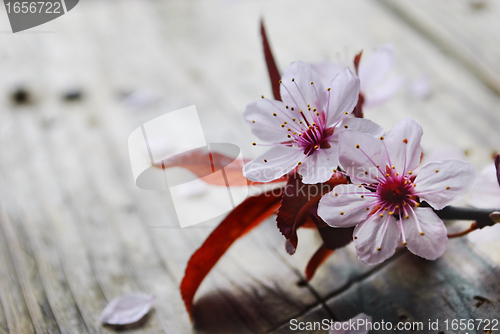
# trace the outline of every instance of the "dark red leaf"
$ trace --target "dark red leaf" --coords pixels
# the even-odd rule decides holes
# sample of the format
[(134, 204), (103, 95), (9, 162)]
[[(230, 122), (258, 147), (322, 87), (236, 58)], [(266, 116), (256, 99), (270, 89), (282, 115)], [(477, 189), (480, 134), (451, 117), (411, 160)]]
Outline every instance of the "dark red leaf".
[(358, 118), (362, 118), (364, 117), (363, 112), (364, 97), (362, 93), (360, 91), (359, 95), (358, 102), (356, 106), (353, 111), (353, 115)]
[(281, 77), (272, 53), (267, 36), (263, 20), (261, 20), (261, 32), (263, 45), (263, 49), (266, 63), (273, 93), (274, 99), (281, 101), (280, 90), (280, 81)]
[(354, 65), (356, 73), (356, 75), (358, 75), (359, 69), (359, 65), (362, 54), (363, 51), (360, 52), (355, 56), (354, 61)]
[[(360, 91), (358, 102), (353, 112), (354, 116), (358, 118), (363, 118), (363, 111), (364, 97), (362, 93)], [(356, 75), (359, 75), (359, 65), (363, 50), (355, 56), (354, 61), (354, 65), (356, 73)]]
[(210, 235), (199, 249), (193, 254), (188, 262), (184, 277), (180, 286), (181, 295), (188, 313), (192, 318), (192, 309), (194, 296), (200, 284), (212, 268), (232, 244), (236, 240), (255, 227), (266, 218), (275, 213), (278, 208), (280, 201), (280, 196), (273, 195), (272, 193), (266, 193), (258, 196), (248, 198), (231, 212), (228, 215)]
[(312, 279), (316, 271), (320, 265), (324, 263), (324, 262), (334, 251), (329, 249), (324, 246), (326, 245), (322, 245), (315, 253), (311, 258), (308, 263), (305, 270), (306, 280), (309, 281)]
[(334, 250), (345, 246), (349, 244), (353, 239), (353, 235), (354, 227), (344, 228), (334, 228), (327, 225), (315, 212), (313, 219), (315, 222), (319, 233), (323, 241), (325, 247), (331, 250)]
[(289, 178), (283, 195), (277, 217), (277, 227), (287, 240), (286, 248), (288, 253), (292, 255), (295, 251), (298, 243), (297, 230), (300, 226), (314, 224), (318, 225), (314, 220), (311, 213), (315, 214), (321, 196), (332, 190), (336, 185), (348, 183), (340, 174), (336, 174), (328, 181), (321, 184), (303, 184), (300, 175), (296, 174)]
[[(160, 168), (181, 167), (187, 169), (209, 184), (221, 186), (233, 186), (256, 185), (264, 183), (248, 181), (243, 175), (242, 171), (243, 165), (240, 163), (233, 163), (234, 158), (215, 152), (210, 152), (207, 147), (197, 149), (173, 156), (153, 166)], [(220, 178), (220, 175), (213, 173), (224, 168), (225, 180)], [(288, 179), (284, 176), (281, 178), (270, 182), (272, 183), (284, 182)], [(246, 159), (244, 163), (248, 162)]]

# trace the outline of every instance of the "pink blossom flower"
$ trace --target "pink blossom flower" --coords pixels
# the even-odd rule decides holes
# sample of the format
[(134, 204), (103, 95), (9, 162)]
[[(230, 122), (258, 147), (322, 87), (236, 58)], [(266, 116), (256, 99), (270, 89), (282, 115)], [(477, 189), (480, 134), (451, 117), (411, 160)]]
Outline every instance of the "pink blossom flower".
[(356, 130), (378, 136), (384, 131), (381, 127), (368, 120), (348, 117), (358, 102), (359, 88), (359, 80), (345, 67), (330, 83), (328, 88), (324, 87), (317, 73), (308, 65), (302, 62), (294, 62), (284, 70), (281, 82), (280, 91), (283, 102), (264, 98), (247, 106), (244, 116), (254, 134), (261, 140), (268, 143), (264, 146), (272, 146), (269, 150), (244, 166), (243, 173), (251, 181), (267, 182), (277, 179), (299, 166), (298, 172), (303, 178), (303, 183), (312, 184), (329, 180), (338, 166), (338, 135), (347, 129)]
[(370, 264), (380, 263), (394, 254), (399, 242), (406, 246), (412, 253), (430, 260), (435, 260), (445, 252), (447, 238), (447, 232), (443, 222), (430, 208), (419, 205), (424, 201), (435, 209), (442, 209), (457, 197), (465, 195), (473, 183), (474, 169), (469, 163), (457, 160), (449, 160), (441, 162), (430, 162), (424, 165), (416, 176), (414, 171), (420, 162), (421, 152), (420, 142), (423, 131), (417, 123), (410, 119), (405, 119), (394, 126), (393, 130), (384, 137), (377, 138), (354, 131), (345, 131), (340, 136), (339, 152), (341, 165), (354, 184), (340, 185), (321, 198), (318, 209), (318, 215), (328, 224), (333, 227), (345, 227), (356, 226), (353, 234), (358, 256), (363, 262)]
[[(403, 78), (399, 76), (392, 77), (384, 81), (387, 76), (392, 66), (393, 60), (393, 48), (392, 44), (386, 44), (381, 46), (367, 58), (364, 60), (362, 56), (358, 71), (360, 83), (360, 91), (364, 98), (364, 107), (373, 107), (382, 104), (391, 98), (401, 86), (403, 82)], [(331, 80), (338, 73), (344, 68), (342, 65), (331, 61), (324, 61), (312, 64), (312, 67), (320, 74), (321, 78), (325, 81)]]

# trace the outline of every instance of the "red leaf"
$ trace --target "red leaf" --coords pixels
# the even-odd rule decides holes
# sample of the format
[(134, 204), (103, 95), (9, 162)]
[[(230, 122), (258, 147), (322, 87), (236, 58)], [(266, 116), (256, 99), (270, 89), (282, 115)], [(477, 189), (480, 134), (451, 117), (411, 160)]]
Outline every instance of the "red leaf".
[(355, 56), (354, 61), (354, 65), (356, 73), (357, 76), (358, 74), (359, 64), (362, 54), (363, 51), (360, 52)]
[[(353, 112), (354, 116), (358, 118), (363, 118), (363, 111), (364, 97), (362, 93), (360, 91), (358, 102)], [(356, 73), (356, 75), (358, 75), (359, 65), (363, 50), (355, 56), (354, 61), (354, 65)]]
[[(254, 182), (248, 181), (242, 174), (242, 164), (232, 163), (236, 157), (233, 158), (216, 152), (210, 152), (207, 147), (204, 147), (176, 155), (154, 165), (155, 167), (160, 168), (181, 167), (187, 169), (209, 184), (220, 186), (240, 186), (264, 184), (259, 182)], [(220, 178), (220, 175), (213, 173), (224, 168), (225, 180)], [(281, 178), (270, 182), (272, 183), (286, 182), (286, 175)], [(245, 164), (249, 160), (244, 160)]]
[(359, 95), (358, 102), (356, 106), (353, 111), (353, 115), (358, 118), (362, 118), (364, 117), (363, 112), (364, 97), (362, 93), (360, 91)]
[(339, 174), (335, 174), (329, 181), (321, 184), (303, 184), (301, 178), (297, 173), (293, 176), (290, 176), (285, 189), (277, 217), (277, 227), (287, 240), (286, 248), (289, 254), (294, 254), (298, 243), (297, 229), (304, 225), (318, 224), (315, 219), (318, 204), (321, 196), (330, 191), (337, 185), (347, 183), (347, 180)]
[(324, 244), (315, 252), (315, 253), (311, 258), (308, 263), (305, 270), (306, 280), (309, 281), (312, 279), (315, 273), (318, 268), (334, 251), (327, 248), (326, 248)]
[(263, 49), (266, 63), (273, 92), (274, 99), (281, 101), (280, 90), (280, 79), (281, 77), (272, 53), (267, 36), (263, 20), (261, 20), (261, 32), (263, 45)]
[(205, 277), (234, 241), (242, 236), (260, 223), (266, 218), (275, 213), (279, 205), (280, 197), (269, 193), (265, 193), (258, 196), (248, 198), (231, 212), (228, 215), (210, 235), (199, 249), (193, 254), (188, 262), (184, 277), (180, 286), (181, 295), (188, 313), (192, 317), (193, 300), (196, 292), (199, 286)]

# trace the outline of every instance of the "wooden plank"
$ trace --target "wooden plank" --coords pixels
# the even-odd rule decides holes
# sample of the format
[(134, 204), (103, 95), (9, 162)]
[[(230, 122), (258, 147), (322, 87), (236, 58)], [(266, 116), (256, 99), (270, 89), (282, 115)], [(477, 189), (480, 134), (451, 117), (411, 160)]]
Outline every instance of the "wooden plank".
[(398, 322), (424, 322), (425, 327), (422, 332), (427, 332), (429, 319), (433, 321), (438, 320), (441, 325), (440, 331), (447, 332), (451, 330), (445, 331), (444, 322), (447, 318), (449, 322), (454, 319), (497, 319), (500, 307), (498, 300), (500, 293), (500, 284), (495, 277), (500, 273), (500, 268), (497, 264), (486, 261), (470, 250), (462, 240), (454, 240), (449, 242), (448, 249), (444, 256), (435, 262), (426, 261), (407, 252), (377, 274), (355, 284), (349, 289), (337, 295), (333, 296), (327, 301), (327, 305), (339, 319), (349, 319), (361, 312), (371, 315), (374, 321), (390, 321), (395, 327)]
[(406, 1), (380, 0), (380, 2), (420, 33), (430, 40), (441, 50), (457, 60), (466, 68), (473, 73), (488, 87), (497, 94), (500, 94), (500, 69), (497, 60), (500, 55), (500, 50), (498, 46), (500, 39), (497, 33), (500, 28), (498, 17), (500, 10), (497, 3), (489, 1), (428, 1), (424, 0), (416, 1)]
[[(26, 235), (22, 231), (16, 230), (11, 219), (4, 208), (1, 212), (0, 216), (3, 232), (12, 257), (17, 277), (21, 286), (23, 297), (36, 333), (59, 333), (59, 330), (45, 293), (34, 259), (33, 251)], [(15, 224), (21, 226), (21, 224)]]
[(1, 263), (0, 267), (1, 283), (0, 295), (4, 314), (2, 325), (0, 330), (5, 333), (35, 333), (35, 330), (28, 309), (24, 300), (22, 289), (16, 273), (16, 270), (12, 259), (10, 255), (10, 250), (2, 228), (0, 235), (0, 259)]

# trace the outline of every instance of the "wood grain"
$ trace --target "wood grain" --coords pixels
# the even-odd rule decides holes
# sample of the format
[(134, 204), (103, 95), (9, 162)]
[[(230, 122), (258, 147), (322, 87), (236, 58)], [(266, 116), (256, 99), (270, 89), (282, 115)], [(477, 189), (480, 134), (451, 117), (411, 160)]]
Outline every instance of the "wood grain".
[[(249, 144), (255, 140), (241, 115), (246, 105), (263, 95), (271, 95), (259, 34), (260, 17), (265, 20), (269, 40), (280, 70), (296, 59), (310, 62), (329, 57), (350, 59), (362, 49), (366, 58), (377, 45), (392, 41), (396, 52), (393, 73), (407, 77), (407, 83), (392, 101), (365, 112), (366, 116), (389, 129), (402, 118), (413, 117), (423, 125), (425, 151), (440, 145), (452, 145), (469, 152), (468, 158), (479, 169), (490, 162), (491, 153), (499, 149), (500, 100), (494, 88), (498, 81), (495, 5), (488, 1), (489, 12), (464, 11), (465, 2), (393, 2), (329, 1), (305, 3), (298, 1), (242, 1), (140, 2), (125, 0), (113, 2), (84, 1), (65, 16), (25, 33), (10, 35), (5, 10), (0, 8), (0, 73), (0, 213), (0, 333), (111, 333), (118, 330), (130, 333), (288, 333), (290, 318), (313, 321), (329, 318), (344, 320), (361, 312), (389, 321), (456, 318), (495, 317), (499, 310), (498, 256), (489, 256), (464, 241), (452, 240), (443, 259), (429, 263), (404, 252), (376, 268), (360, 263), (352, 246), (336, 251), (318, 271), (310, 283), (304, 284), (304, 267), (322, 241), (314, 230), (300, 230), (297, 254), (289, 256), (272, 217), (232, 246), (202, 284), (195, 300), (195, 322), (190, 323), (178, 290), (188, 260), (221, 218), (191, 228), (180, 229), (169, 193), (136, 188), (130, 168), (127, 145), (128, 134), (143, 123), (169, 111), (196, 104), (208, 143), (229, 142), (241, 147), (244, 158), (255, 157), (262, 150)], [(156, 296), (153, 312), (135, 327), (115, 328), (99, 324), (99, 315), (109, 300), (128, 292), (142, 292)], [(130, 91), (154, 92), (158, 101), (142, 107), (133, 107), (121, 97)], [(430, 76), (430, 95), (424, 99), (414, 96), (407, 89), (413, 80), (423, 75)], [(33, 94), (32, 105), (13, 106), (8, 93), (21, 84)], [(60, 98), (70, 88), (82, 89), (82, 100), (69, 103)], [(454, 34), (460, 24), (460, 34)]]

